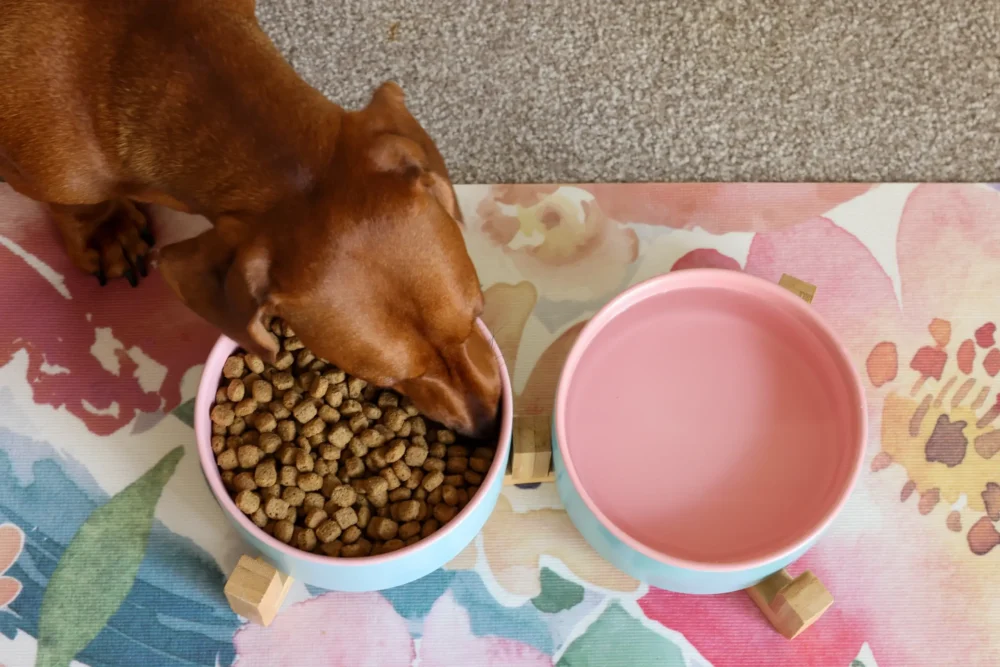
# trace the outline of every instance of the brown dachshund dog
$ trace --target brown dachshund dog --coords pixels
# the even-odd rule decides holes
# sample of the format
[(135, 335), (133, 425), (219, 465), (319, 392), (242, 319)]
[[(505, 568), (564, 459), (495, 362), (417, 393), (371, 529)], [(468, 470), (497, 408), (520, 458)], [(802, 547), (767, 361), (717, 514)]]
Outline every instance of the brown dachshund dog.
[(442, 159), (433, 142), (406, 109), (401, 88), (389, 82), (380, 87), (365, 110), (348, 113), (308, 85), (287, 64), (256, 23), (253, 0), (0, 0), (0, 176), (20, 193), (48, 205), (74, 264), (101, 280), (124, 277), (134, 284), (147, 271), (146, 258), (154, 242), (144, 204), (156, 203), (209, 218), (212, 230), (159, 250), (158, 268), (188, 307), (251, 350), (272, 359), (279, 349), (263, 322), (272, 315), (284, 318), (314, 353), (375, 384), (400, 390), (428, 415), (466, 434), (484, 433), (494, 422), (500, 391), (499, 371), (489, 343), (475, 325), (484, 303), (480, 285), (462, 238), (460, 211)]

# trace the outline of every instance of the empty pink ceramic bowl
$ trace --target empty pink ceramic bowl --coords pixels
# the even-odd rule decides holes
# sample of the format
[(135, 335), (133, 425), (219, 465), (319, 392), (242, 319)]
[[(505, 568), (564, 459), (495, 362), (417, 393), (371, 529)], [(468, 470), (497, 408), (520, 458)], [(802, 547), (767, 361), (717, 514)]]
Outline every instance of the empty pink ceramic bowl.
[(864, 451), (867, 429), (863, 387), (846, 351), (810, 305), (775, 284), (736, 271), (690, 270), (657, 277), (624, 292), (598, 313), (582, 331), (567, 360), (557, 394), (554, 425), (557, 485), (572, 520), (596, 549), (626, 572), (660, 587), (683, 592), (716, 593), (747, 587), (803, 554), (844, 505), (858, 475)]

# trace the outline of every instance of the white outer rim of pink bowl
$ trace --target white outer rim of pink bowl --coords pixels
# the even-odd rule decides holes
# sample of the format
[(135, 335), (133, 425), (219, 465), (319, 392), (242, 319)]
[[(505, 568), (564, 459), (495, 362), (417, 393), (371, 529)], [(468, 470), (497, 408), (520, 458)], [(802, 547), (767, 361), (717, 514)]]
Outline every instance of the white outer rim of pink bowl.
[[(470, 515), (483, 501), (486, 493), (477, 493), (453, 519), (429, 537), (391, 553), (360, 558), (340, 558), (310, 553), (296, 549), (270, 536), (257, 526), (237, 507), (222, 483), (214, 455), (211, 450), (211, 432), (208, 413), (218, 386), (218, 379), (203, 371), (198, 387), (195, 409), (195, 424), (196, 440), (202, 471), (217, 502), (237, 523), (270, 547), (292, 558), (328, 567), (361, 568), (397, 561), (415, 555), (447, 537), (463, 519)], [(509, 374), (501, 352), (493, 336), (482, 320), (477, 320), (477, 326), (489, 339), (498, 363), (501, 381), (500, 431), (497, 445), (510, 446), (513, 427), (513, 398)], [(504, 457), (497, 455), (480, 488), (488, 488), (505, 474)], [(240, 345), (223, 334), (212, 347), (208, 360), (222, 354), (227, 355)], [(220, 352), (225, 347), (226, 353)]]
[[(792, 555), (815, 539), (829, 526), (845, 505), (859, 478), (866, 450), (868, 419), (864, 388), (860, 374), (853, 364), (849, 353), (831, 329), (810, 305), (784, 288), (764, 279), (738, 271), (722, 269), (691, 269), (657, 276), (629, 288), (610, 301), (595, 314), (580, 332), (564, 364), (557, 389), (555, 411), (555, 435), (567, 475), (586, 506), (604, 528), (620, 541), (634, 550), (656, 561), (683, 569), (708, 572), (736, 572), (765, 566)], [(648, 546), (632, 537), (612, 522), (596, 505), (581, 483), (567, 447), (565, 414), (573, 373), (584, 352), (599, 332), (620, 313), (649, 297), (664, 292), (710, 285), (759, 295), (763, 298), (777, 301), (791, 308), (806, 319), (827, 339), (825, 343), (837, 357), (833, 360), (849, 380), (858, 417), (854, 443), (857, 452), (847, 483), (821, 520), (812, 529), (789, 546), (753, 560), (721, 563), (694, 561), (669, 555)]]

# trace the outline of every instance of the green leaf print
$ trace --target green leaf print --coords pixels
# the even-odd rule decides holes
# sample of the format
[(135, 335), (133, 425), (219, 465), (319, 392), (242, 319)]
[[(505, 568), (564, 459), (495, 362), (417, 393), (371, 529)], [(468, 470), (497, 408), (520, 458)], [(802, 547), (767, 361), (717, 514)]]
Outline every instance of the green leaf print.
[(551, 569), (543, 567), (540, 573), (541, 591), (539, 595), (532, 599), (532, 604), (540, 611), (546, 613), (556, 613), (573, 607), (584, 600), (584, 590), (582, 586), (562, 578)]
[(177, 447), (169, 452), (152, 468), (102, 506), (93, 511), (71, 540), (47, 585), (41, 607), (36, 667), (64, 667), (97, 636), (128, 595), (144, 556), (156, 506), (165, 485), (172, 475), (183, 454), (183, 447)]
[(193, 427), (194, 422), (195, 400), (197, 400), (193, 398), (177, 406), (171, 413), (190, 427)]
[(592, 622), (585, 632), (571, 643), (557, 663), (558, 667), (606, 667), (610, 665), (627, 665), (631, 667), (685, 667), (686, 663), (681, 649), (669, 639), (648, 628), (624, 609), (616, 602), (612, 602), (600, 616)]
[(865, 663), (859, 659), (856, 659), (851, 661), (850, 667), (866, 667)]

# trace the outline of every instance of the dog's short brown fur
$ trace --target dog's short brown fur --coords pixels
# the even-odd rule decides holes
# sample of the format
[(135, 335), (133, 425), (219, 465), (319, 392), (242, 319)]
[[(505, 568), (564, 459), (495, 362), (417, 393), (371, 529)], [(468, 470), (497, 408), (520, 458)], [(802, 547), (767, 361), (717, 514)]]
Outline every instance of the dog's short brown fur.
[(0, 176), (22, 194), (48, 204), (74, 264), (102, 279), (124, 276), (134, 283), (146, 271), (145, 258), (153, 242), (143, 204), (156, 203), (208, 217), (215, 227), (201, 236), (162, 248), (157, 266), (188, 307), (249, 348), (272, 357), (278, 348), (261, 320), (273, 314), (284, 318), (315, 353), (370, 381), (406, 392), (425, 413), (466, 433), (482, 432), (492, 424), (499, 398), (499, 372), (489, 344), (474, 324), (483, 306), (480, 286), (460, 233), (460, 214), (444, 163), (433, 142), (406, 109), (398, 85), (381, 85), (364, 111), (346, 112), (300, 79), (257, 26), (253, 0), (1, 0), (0, 13)]

